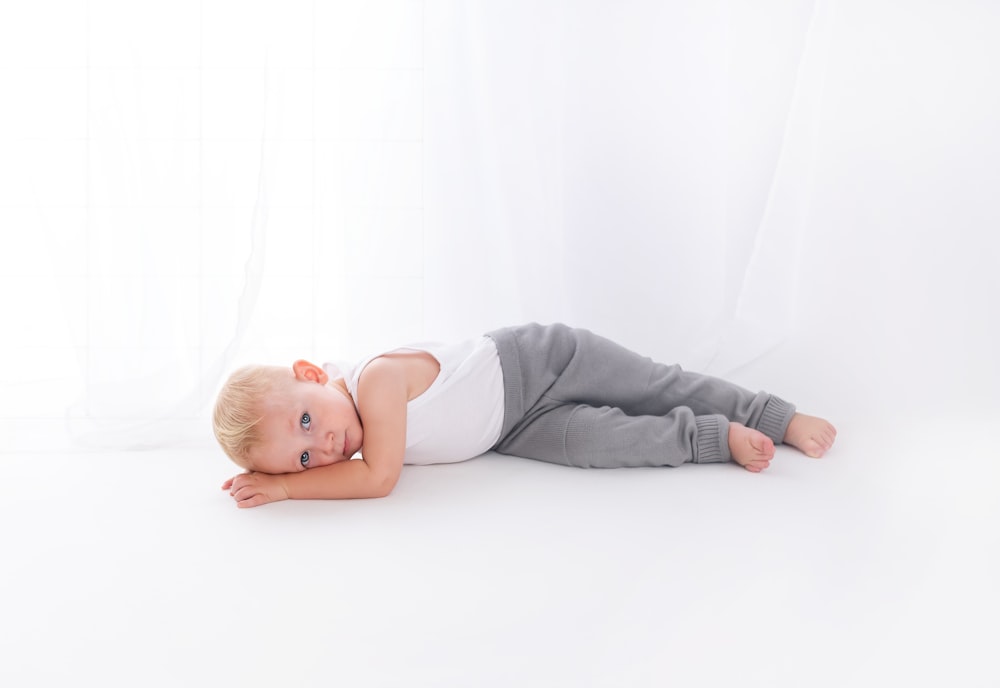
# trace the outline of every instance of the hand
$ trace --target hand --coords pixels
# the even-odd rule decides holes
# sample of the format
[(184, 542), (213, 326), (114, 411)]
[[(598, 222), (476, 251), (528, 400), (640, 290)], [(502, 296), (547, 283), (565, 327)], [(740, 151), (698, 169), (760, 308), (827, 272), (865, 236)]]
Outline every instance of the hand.
[(256, 472), (248, 472), (233, 477), (225, 482), (222, 486), (223, 491), (228, 489), (239, 508), (249, 508), (272, 502), (288, 499), (288, 494), (282, 476)]

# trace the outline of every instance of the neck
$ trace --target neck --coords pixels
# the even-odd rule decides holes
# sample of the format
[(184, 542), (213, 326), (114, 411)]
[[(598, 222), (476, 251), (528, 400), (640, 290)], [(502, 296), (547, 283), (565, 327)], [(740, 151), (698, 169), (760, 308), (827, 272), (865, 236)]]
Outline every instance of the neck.
[(338, 378), (330, 381), (328, 385), (340, 391), (347, 397), (352, 400), (353, 404), (353, 399), (350, 394), (345, 381), (343, 378)]

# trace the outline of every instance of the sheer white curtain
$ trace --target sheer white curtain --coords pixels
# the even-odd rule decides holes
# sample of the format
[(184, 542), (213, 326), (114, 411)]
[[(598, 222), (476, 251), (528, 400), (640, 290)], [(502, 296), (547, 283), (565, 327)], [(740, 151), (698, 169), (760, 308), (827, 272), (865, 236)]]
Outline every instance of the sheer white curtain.
[(422, 157), (423, 4), (409, 0), (358, 2), (181, 0), (164, 4), (89, 0), (5, 5), (0, 16), (4, 108), (0, 108), (3, 251), (3, 320), (7, 334), (0, 346), (5, 448), (164, 446), (180, 442), (211, 442), (207, 412), (224, 374), (244, 361), (287, 362), (302, 357), (349, 356), (397, 336), (409, 339), (422, 335)]
[(428, 325), (457, 336), (470, 322), (478, 327), (528, 319), (564, 320), (598, 330), (649, 354), (723, 372), (770, 347), (787, 333), (795, 287), (794, 254), (802, 220), (797, 205), (808, 192), (800, 173), (809, 163), (810, 121), (824, 78), (829, 20), (815, 2), (732, 3), (426, 2), (426, 247)]
[[(873, 233), (904, 283), (912, 284), (935, 259), (931, 249), (910, 250), (913, 266), (894, 257), (901, 235), (941, 232), (941, 218), (919, 210), (964, 202), (962, 240), (983, 267), (998, 255), (995, 237), (980, 231), (998, 204), (968, 191), (995, 182), (997, 91), (988, 87), (998, 52), (984, 39), (997, 16), (993, 6), (970, 1), (946, 8), (887, 2), (633, 2), (382, 0), (367, 2), (180, 0), (168, 3), (51, 0), (0, 9), (0, 251), (2, 424), (4, 449), (148, 446), (210, 441), (207, 412), (223, 375), (241, 362), (347, 358), (403, 341), (463, 337), (515, 322), (560, 320), (594, 329), (646, 354), (724, 375), (788, 339), (822, 327), (819, 306), (841, 319), (839, 330), (881, 322), (889, 341), (911, 320), (878, 321), (867, 294), (887, 294), (879, 265), (857, 261)], [(998, 283), (987, 269), (963, 273), (957, 255), (945, 252), (955, 281), (941, 287), (936, 308), (960, 298), (968, 314), (993, 301)], [(972, 327), (949, 311), (952, 330), (966, 328), (980, 365), (997, 339), (993, 326)], [(959, 377), (981, 394), (997, 376), (995, 361), (979, 379), (968, 362)], [(911, 210), (884, 222), (894, 190)], [(952, 134), (962, 128), (980, 146), (955, 148)], [(839, 298), (846, 271), (853, 299)], [(921, 99), (921, 83), (945, 99)], [(913, 173), (914, 150), (922, 152), (920, 177)], [(902, 130), (907, 145), (884, 145)]]

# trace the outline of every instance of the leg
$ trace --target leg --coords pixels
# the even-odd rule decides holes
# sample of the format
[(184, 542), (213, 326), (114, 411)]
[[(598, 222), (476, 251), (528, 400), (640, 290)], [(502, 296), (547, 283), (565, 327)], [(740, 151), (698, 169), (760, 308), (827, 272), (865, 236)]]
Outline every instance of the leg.
[(690, 409), (680, 406), (663, 417), (646, 416), (632, 417), (615, 408), (564, 405), (552, 408), (520, 426), (494, 447), (496, 452), (582, 468), (606, 468), (656, 466), (677, 466), (684, 462), (704, 463), (734, 460), (749, 471), (758, 473), (769, 467), (774, 451), (774, 442), (762, 433), (718, 416), (694, 416)]
[(661, 364), (632, 352), (609, 340), (582, 329), (575, 329), (559, 324), (547, 326), (533, 324), (489, 333), (496, 341), (502, 364), (507, 402), (503, 437), (537, 405), (558, 404), (617, 407), (630, 416), (665, 416), (678, 407), (687, 407), (697, 416), (719, 415), (762, 432), (777, 443), (782, 440), (795, 408), (779, 398), (762, 392), (756, 394), (721, 379), (684, 371), (679, 366)]
[(595, 407), (578, 404), (550, 404), (527, 417), (494, 448), (497, 452), (582, 468), (604, 468), (654, 466), (676, 466), (686, 462), (701, 463), (727, 461), (730, 457), (727, 441), (728, 421), (722, 416), (697, 416), (687, 407), (677, 407), (664, 416), (628, 416), (621, 409), (610, 407)]

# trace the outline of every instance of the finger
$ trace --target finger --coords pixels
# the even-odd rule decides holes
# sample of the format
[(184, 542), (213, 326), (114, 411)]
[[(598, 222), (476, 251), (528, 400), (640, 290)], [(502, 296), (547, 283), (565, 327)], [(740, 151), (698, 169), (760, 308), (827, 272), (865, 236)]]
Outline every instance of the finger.
[(257, 494), (250, 498), (240, 501), (236, 504), (238, 508), (250, 508), (262, 505), (270, 501), (262, 494)]
[(252, 487), (254, 486), (247, 485), (235, 490), (232, 493), (233, 498), (238, 501), (247, 500), (260, 493)]
[(249, 487), (253, 484), (249, 478), (244, 475), (240, 475), (235, 477), (231, 482), (230, 490), (231, 494), (234, 494), (240, 490)]
[(223, 484), (223, 489), (238, 489), (239, 486), (245, 483), (246, 477), (250, 475), (250, 472), (244, 472), (232, 477)]

